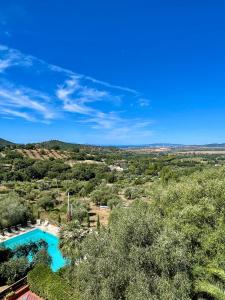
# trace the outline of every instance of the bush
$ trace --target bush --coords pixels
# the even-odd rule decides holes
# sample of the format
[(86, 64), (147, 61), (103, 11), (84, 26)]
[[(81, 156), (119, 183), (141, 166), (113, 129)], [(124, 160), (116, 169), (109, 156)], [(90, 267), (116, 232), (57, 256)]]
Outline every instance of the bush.
[(125, 191), (124, 196), (125, 194), (125, 196), (128, 200), (132, 200), (137, 199), (142, 196), (143, 192), (143, 190), (139, 188), (135, 187), (128, 187)]
[(51, 269), (43, 264), (38, 264), (28, 275), (28, 283), (30, 287), (31, 291), (32, 291), (41, 297), (45, 299), (52, 300), (74, 300), (79, 299), (78, 296), (74, 295), (74, 294), (67, 283), (58, 275), (52, 272)]
[(122, 204), (122, 200), (116, 195), (114, 196), (110, 199), (107, 201), (107, 206), (111, 209), (114, 207), (120, 206)]
[(8, 248), (3, 248), (5, 247), (0, 246), (0, 263), (2, 263), (8, 260), (9, 260), (9, 259), (12, 255), (12, 250)]
[(108, 201), (112, 200), (113, 199), (118, 198), (117, 191), (114, 187), (105, 185), (102, 185), (97, 188), (99, 189), (94, 190), (91, 194), (92, 201), (97, 205), (108, 205)]
[(10, 259), (10, 260), (5, 262), (0, 265), (0, 282), (6, 282), (7, 284), (11, 284), (25, 276), (30, 268), (30, 265), (27, 259), (23, 257), (22, 258), (14, 259)]
[(2, 228), (20, 224), (23, 224), (27, 222), (27, 220), (31, 219), (32, 216), (27, 206), (23, 205), (21, 199), (17, 195), (13, 194), (7, 194), (9, 195), (3, 197), (1, 201), (0, 210), (0, 225)]

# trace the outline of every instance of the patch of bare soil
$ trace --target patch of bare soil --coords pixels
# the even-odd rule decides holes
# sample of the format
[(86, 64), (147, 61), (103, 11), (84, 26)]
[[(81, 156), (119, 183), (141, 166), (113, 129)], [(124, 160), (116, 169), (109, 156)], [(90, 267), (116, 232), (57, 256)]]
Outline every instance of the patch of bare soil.
[(97, 223), (97, 219), (99, 215), (100, 224), (106, 226), (108, 223), (110, 213), (110, 209), (108, 208), (101, 208), (97, 206), (93, 203), (91, 201), (90, 206), (90, 211), (89, 216), (90, 214), (90, 219), (91, 227), (96, 227)]
[(35, 158), (36, 159), (41, 159), (41, 157), (40, 153), (36, 150), (30, 150), (33, 155)]
[(25, 149), (17, 149), (17, 151), (25, 157), (27, 157), (33, 159), (40, 160), (52, 158), (57, 159), (64, 159), (68, 158), (68, 153), (66, 152), (53, 150), (41, 149), (29, 149), (31, 150)]

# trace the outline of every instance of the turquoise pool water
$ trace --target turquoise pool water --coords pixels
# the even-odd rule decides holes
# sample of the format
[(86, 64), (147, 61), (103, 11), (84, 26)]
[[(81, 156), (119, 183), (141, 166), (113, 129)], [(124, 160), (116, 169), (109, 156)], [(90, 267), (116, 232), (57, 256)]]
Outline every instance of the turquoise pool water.
[(51, 267), (54, 272), (61, 268), (62, 267), (66, 264), (66, 260), (64, 259), (58, 246), (59, 246), (59, 239), (51, 234), (50, 234), (39, 229), (35, 229), (31, 231), (14, 237), (2, 243), (4, 246), (12, 249), (18, 246), (29, 242), (32, 241), (34, 242), (39, 240), (42, 239), (48, 243), (48, 252), (49, 254), (52, 258), (52, 263)]

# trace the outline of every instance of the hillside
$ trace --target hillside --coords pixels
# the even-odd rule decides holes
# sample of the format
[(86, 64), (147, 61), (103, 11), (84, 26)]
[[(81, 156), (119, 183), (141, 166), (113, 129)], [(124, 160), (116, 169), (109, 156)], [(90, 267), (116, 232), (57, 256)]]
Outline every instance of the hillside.
[(17, 151), (25, 157), (27, 157), (31, 159), (42, 159), (40, 160), (52, 158), (57, 159), (66, 159), (70, 156), (68, 156), (68, 152), (51, 149), (47, 149), (41, 148), (43, 149), (36, 148), (38, 149), (17, 149)]
[(208, 144), (204, 145), (205, 147), (214, 148), (225, 148), (225, 143), (214, 143), (212, 144)]
[(15, 145), (15, 143), (9, 141), (4, 139), (0, 138), (0, 146), (6, 146), (11, 145)]
[(48, 140), (50, 141), (39, 142), (41, 143), (36, 143), (36, 145), (42, 148), (50, 149), (54, 149), (59, 150), (57, 149), (66, 150), (70, 150), (80, 146), (82, 146), (78, 144), (65, 142), (57, 140)]

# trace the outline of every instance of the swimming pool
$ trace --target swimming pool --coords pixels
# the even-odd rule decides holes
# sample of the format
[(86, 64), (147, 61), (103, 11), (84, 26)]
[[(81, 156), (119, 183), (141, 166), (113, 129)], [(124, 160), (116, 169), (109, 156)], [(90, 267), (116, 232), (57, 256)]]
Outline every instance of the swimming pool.
[(58, 246), (59, 246), (59, 239), (51, 234), (50, 234), (39, 229), (35, 229), (33, 230), (28, 232), (14, 237), (0, 244), (12, 249), (20, 245), (27, 243), (31, 242), (29, 241), (35, 242), (41, 239), (47, 242), (48, 246), (48, 252), (49, 254), (52, 258), (52, 262), (51, 267), (54, 272), (61, 268), (62, 267), (66, 264), (66, 260), (64, 259), (60, 250)]

